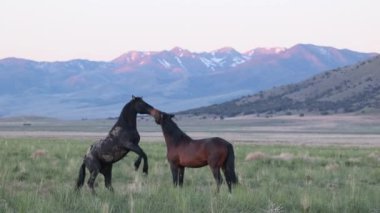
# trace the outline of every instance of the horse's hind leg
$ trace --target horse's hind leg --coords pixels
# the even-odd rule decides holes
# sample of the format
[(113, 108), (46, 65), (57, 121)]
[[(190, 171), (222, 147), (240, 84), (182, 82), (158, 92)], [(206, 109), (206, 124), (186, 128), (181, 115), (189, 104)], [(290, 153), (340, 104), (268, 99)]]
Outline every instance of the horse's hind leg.
[(228, 172), (226, 170), (224, 166), (222, 169), (228, 186), (229, 193), (231, 193), (231, 179)]
[(112, 181), (112, 164), (108, 164), (104, 166), (103, 165), (102, 172), (103, 176), (104, 174), (105, 182), (105, 187), (108, 189), (112, 192), (113, 192)]
[(90, 172), (90, 176), (87, 183), (93, 194), (95, 194), (94, 185), (95, 180), (101, 168), (100, 164), (97, 161), (93, 160), (89, 162), (86, 162), (89, 170)]
[(99, 171), (100, 170), (96, 169), (92, 171), (90, 171), (90, 177), (87, 183), (91, 190), (93, 194), (95, 194), (94, 185), (95, 180), (99, 172)]
[(216, 179), (217, 189), (217, 193), (219, 193), (220, 186), (222, 183), (223, 182), (220, 171), (220, 167), (211, 167), (210, 165), (215, 181)]

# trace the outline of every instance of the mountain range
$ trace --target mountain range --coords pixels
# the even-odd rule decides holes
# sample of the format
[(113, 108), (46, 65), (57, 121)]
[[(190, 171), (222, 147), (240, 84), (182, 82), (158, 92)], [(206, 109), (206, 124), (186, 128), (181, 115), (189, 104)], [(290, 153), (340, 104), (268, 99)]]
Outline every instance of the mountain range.
[(184, 114), (190, 114), (203, 115), (207, 114), (223, 116), (228, 116), (247, 115), (252, 114), (270, 116), (274, 114), (285, 115), (298, 114), (302, 116), (306, 114), (320, 114), (325, 115), (339, 113), (358, 113), (363, 114), (380, 112), (380, 55), (365, 61), (363, 61), (356, 64), (323, 72), (301, 82), (278, 87), (251, 95), (246, 96), (227, 102), (185, 111)]
[(213, 51), (196, 53), (177, 47), (171, 50), (154, 52), (132, 51), (122, 55), (111, 61), (94, 61), (78, 59), (69, 61), (43, 62), (17, 58), (7, 58), (0, 60), (0, 117), (27, 115), (47, 116), (70, 119), (109, 117), (117, 116), (124, 104), (130, 100), (131, 95), (143, 96), (147, 102), (164, 111), (173, 112), (219, 103), (280, 85), (298, 82), (323, 71), (356, 63), (373, 57), (377, 53), (364, 53), (343, 49), (339, 49), (308, 44), (299, 44), (289, 48), (258, 48), (242, 53), (228, 47)]

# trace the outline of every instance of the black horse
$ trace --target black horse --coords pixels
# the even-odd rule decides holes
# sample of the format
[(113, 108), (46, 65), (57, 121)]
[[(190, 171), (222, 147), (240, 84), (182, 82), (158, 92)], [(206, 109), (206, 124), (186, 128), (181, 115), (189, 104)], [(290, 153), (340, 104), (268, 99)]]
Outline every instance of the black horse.
[(222, 184), (222, 179), (220, 169), (222, 169), (227, 183), (229, 192), (231, 193), (231, 185), (239, 183), (235, 172), (235, 162), (234, 150), (232, 144), (221, 138), (217, 137), (194, 140), (182, 131), (172, 119), (173, 115), (162, 112), (159, 112), (160, 118), (156, 122), (161, 125), (167, 148), (167, 156), (172, 174), (173, 182), (175, 186), (179, 183), (181, 187), (183, 183), (184, 173), (185, 167), (197, 168), (209, 165), (217, 184), (217, 192), (219, 192), (220, 185)]
[(159, 117), (159, 111), (150, 105), (143, 101), (141, 97), (132, 96), (132, 100), (124, 106), (117, 121), (109, 132), (107, 137), (93, 144), (88, 150), (85, 156), (79, 172), (79, 176), (76, 183), (76, 189), (78, 190), (83, 186), (85, 178), (85, 168), (87, 167), (90, 173), (90, 176), (87, 183), (93, 193), (95, 193), (94, 186), (94, 182), (99, 172), (104, 175), (106, 188), (113, 191), (111, 183), (112, 171), (112, 164), (120, 160), (130, 151), (132, 151), (139, 155), (134, 165), (136, 170), (139, 168), (142, 158), (144, 160), (143, 169), (143, 173), (148, 174), (148, 166), (147, 157), (145, 153), (138, 144), (140, 140), (139, 134), (136, 128), (136, 121), (137, 113), (144, 114), (149, 114), (154, 117), (156, 121)]

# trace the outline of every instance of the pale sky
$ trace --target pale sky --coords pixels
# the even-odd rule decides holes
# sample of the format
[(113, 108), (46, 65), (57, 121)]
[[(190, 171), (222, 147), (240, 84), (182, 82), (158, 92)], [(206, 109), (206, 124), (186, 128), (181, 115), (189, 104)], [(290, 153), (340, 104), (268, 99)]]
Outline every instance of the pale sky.
[(298, 43), (308, 43), (367, 52), (380, 52), (380, 0), (374, 0), (132, 0), (0, 0), (0, 58), (15, 57), (44, 61), (67, 60), (77, 58), (81, 58), (93, 60), (111, 60), (126, 52), (133, 50), (150, 51), (168, 50), (177, 46), (196, 52), (209, 51), (228, 46), (242, 52), (258, 47), (290, 47)]

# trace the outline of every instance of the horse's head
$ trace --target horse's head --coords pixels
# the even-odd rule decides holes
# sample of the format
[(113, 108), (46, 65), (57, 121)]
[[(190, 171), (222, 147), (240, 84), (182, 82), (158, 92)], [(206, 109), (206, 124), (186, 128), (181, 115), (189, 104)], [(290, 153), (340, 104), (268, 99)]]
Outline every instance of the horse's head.
[(160, 111), (156, 109), (149, 104), (144, 101), (141, 97), (132, 96), (132, 100), (131, 101), (133, 105), (133, 106), (137, 113), (144, 114), (149, 114), (154, 118), (156, 122), (159, 120), (160, 115)]
[(173, 114), (171, 114), (163, 112), (159, 112), (159, 119), (157, 120), (156, 121), (157, 124), (162, 125), (166, 122), (171, 120), (175, 115)]

